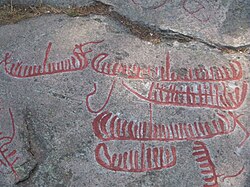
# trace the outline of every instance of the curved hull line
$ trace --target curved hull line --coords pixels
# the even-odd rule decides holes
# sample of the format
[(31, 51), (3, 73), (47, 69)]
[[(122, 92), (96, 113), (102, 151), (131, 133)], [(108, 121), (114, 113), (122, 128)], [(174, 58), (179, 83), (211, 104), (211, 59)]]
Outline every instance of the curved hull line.
[(174, 167), (176, 164), (176, 149), (173, 145), (169, 149), (162, 147), (146, 148), (142, 142), (140, 151), (136, 150), (129, 150), (125, 152), (121, 153), (116, 153), (110, 154), (109, 150), (106, 144), (101, 143), (96, 146), (95, 152), (95, 156), (98, 163), (103, 167), (107, 169), (115, 171), (132, 172), (143, 172), (152, 171), (170, 168)]
[(20, 78), (26, 78), (33, 77), (63, 73), (79, 71), (81, 71), (87, 68), (88, 66), (88, 60), (86, 56), (88, 53), (92, 52), (92, 48), (87, 51), (83, 51), (83, 47), (87, 45), (94, 44), (98, 44), (102, 42), (103, 41), (97, 41), (95, 42), (88, 42), (81, 44), (77, 44), (73, 50), (73, 55), (66, 59), (58, 62), (48, 62), (49, 54), (51, 50), (52, 46), (52, 42), (49, 42), (49, 43), (45, 52), (45, 56), (42, 65), (24, 65), (23, 62), (11, 63), (11, 54), (7, 53), (5, 55), (5, 59), (0, 63), (4, 63), (4, 68), (6, 73), (13, 77)]
[(128, 121), (120, 118), (116, 115), (109, 112), (102, 112), (94, 119), (92, 124), (95, 135), (100, 139), (104, 141), (117, 140), (122, 140), (145, 141), (162, 141), (171, 142), (178, 141), (195, 140), (208, 139), (212, 138), (216, 136), (226, 135), (232, 133), (235, 129), (236, 123), (234, 118), (232, 119), (234, 123), (231, 124), (229, 120), (226, 116), (222, 114), (218, 114), (218, 119), (210, 122), (206, 122), (182, 123), (161, 124), (153, 124), (149, 122), (140, 122), (136, 123), (132, 121)]
[(187, 86), (186, 90), (182, 91), (177, 89), (176, 85), (170, 85), (168, 89), (166, 89), (163, 87), (160, 88), (158, 83), (155, 88), (155, 83), (153, 82), (149, 91), (147, 97), (141, 94), (126, 83), (122, 81), (123, 86), (130, 92), (137, 96), (138, 98), (148, 102), (153, 103), (158, 105), (169, 106), (180, 106), (184, 107), (205, 108), (220, 109), (229, 110), (233, 110), (237, 109), (242, 105), (246, 98), (248, 86), (247, 82), (243, 80), (242, 88), (236, 87), (233, 92), (229, 92), (223, 82), (221, 88), (222, 86), (223, 93), (219, 93), (219, 89), (218, 85), (214, 85), (210, 84), (209, 89), (200, 85), (198, 85), (198, 92), (195, 93), (192, 86)]
[(110, 54), (104, 53), (100, 53), (92, 59), (91, 65), (93, 70), (98, 73), (108, 76), (121, 76), (127, 79), (140, 80), (144, 80), (148, 79), (160, 82), (166, 82), (170, 83), (179, 82), (213, 82), (230, 81), (234, 81), (242, 79), (243, 73), (242, 67), (240, 62), (234, 60), (230, 62), (228, 67), (224, 66), (213, 68), (215, 67), (209, 67), (207, 68), (203, 67), (192, 69), (190, 68), (186, 70), (186, 75), (182, 76), (177, 73), (169, 71), (171, 70), (170, 61), (170, 56), (167, 52), (165, 66), (151, 66), (143, 67), (136, 64), (128, 65), (121, 63), (115, 62), (117, 63), (109, 62), (107, 59)]

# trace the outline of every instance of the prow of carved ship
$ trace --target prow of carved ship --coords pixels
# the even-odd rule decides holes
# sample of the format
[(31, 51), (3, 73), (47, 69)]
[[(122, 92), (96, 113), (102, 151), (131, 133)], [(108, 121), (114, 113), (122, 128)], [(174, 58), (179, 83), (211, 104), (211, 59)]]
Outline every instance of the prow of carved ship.
[(12, 59), (12, 54), (10, 53), (6, 53), (4, 58), (5, 59), (0, 62), (0, 64), (3, 63), (4, 65), (5, 72), (9, 75), (13, 77), (20, 78), (24, 78), (40, 76), (47, 75), (62, 73), (73, 72), (78, 71), (82, 71), (87, 68), (89, 63), (88, 61), (87, 54), (92, 52), (93, 51), (90, 47), (87, 51), (84, 51), (84, 47), (88, 47), (87, 46), (101, 43), (103, 41), (97, 41), (93, 42), (88, 42), (81, 44), (76, 44), (73, 50), (73, 54), (70, 57), (60, 61), (56, 62), (49, 62), (49, 56), (52, 46), (52, 42), (49, 42), (48, 46), (46, 50), (44, 59), (42, 64), (40, 65), (34, 64), (36, 65), (26, 65), (22, 63), (24, 62), (17, 62), (13, 63), (11, 57)]

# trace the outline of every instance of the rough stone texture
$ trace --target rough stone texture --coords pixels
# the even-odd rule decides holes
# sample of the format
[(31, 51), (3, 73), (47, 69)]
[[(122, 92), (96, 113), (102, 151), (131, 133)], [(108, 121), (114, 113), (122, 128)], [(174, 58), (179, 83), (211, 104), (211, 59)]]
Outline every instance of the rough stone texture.
[[(76, 6), (80, 7), (81, 6), (85, 6), (90, 4), (94, 2), (94, 0), (13, 0), (13, 5), (32, 5), (30, 6), (35, 5), (39, 5), (44, 4), (56, 6), (63, 7), (69, 7)], [(0, 5), (9, 3), (10, 5), (10, 0), (1, 0)]]
[(8, 2), (6, 0), (2, 0), (1, 2), (0, 0), (0, 5), (6, 4)]
[(227, 1), (223, 0), (213, 0), (209, 1), (205, 0), (151, 0), (126, 0), (122, 1), (118, 0), (101, 0), (101, 2), (112, 5), (114, 10), (131, 19), (160, 29), (164, 31), (170, 30), (204, 40), (208, 42), (219, 43), (223, 45), (237, 46), (250, 44), (250, 0), (237, 0), (235, 1), (231, 0)]
[[(232, 126), (234, 125), (230, 114), (245, 114), (240, 117), (235, 129), (227, 134), (209, 138), (197, 138), (197, 142), (203, 142), (207, 150), (205, 162), (209, 159), (210, 170), (215, 169), (214, 177), (218, 180), (219, 187), (247, 187), (249, 183), (249, 174), (250, 166), (249, 157), (250, 144), (248, 138), (239, 149), (239, 145), (246, 135), (238, 123), (244, 125), (249, 133), (249, 89), (245, 91), (247, 96), (237, 110), (229, 109), (236, 104), (228, 97), (232, 91), (234, 99), (238, 88), (242, 94), (243, 84), (249, 85), (249, 56), (243, 53), (229, 54), (223, 54), (202, 44), (193, 42), (185, 43), (174, 42), (172, 47), (164, 43), (156, 45), (143, 41), (129, 34), (126, 29), (117, 23), (107, 18), (99, 16), (91, 16), (84, 18), (73, 18), (62, 15), (51, 15), (31, 19), (12, 25), (0, 26), (0, 50), (1, 58), (0, 81), (0, 114), (1, 123), (0, 146), (4, 145), (1, 136), (10, 136), (13, 118), (16, 129), (16, 133), (12, 142), (6, 146), (9, 152), (16, 149), (16, 154), (19, 158), (13, 168), (17, 175), (16, 179), (10, 168), (0, 164), (0, 171), (7, 173), (0, 173), (0, 186), (21, 186), (25, 187), (44, 186), (108, 186), (171, 186), (190, 187), (205, 186), (206, 174), (201, 174), (200, 162), (194, 152), (197, 147), (194, 140), (176, 140), (181, 132), (170, 135), (175, 141), (111, 140), (107, 141), (100, 139), (101, 135), (92, 127), (93, 121), (101, 112), (108, 111), (127, 121), (142, 122), (161, 124), (190, 124), (194, 129), (194, 122), (201, 122), (218, 120), (218, 113), (224, 115), (223, 121)], [(191, 86), (194, 93), (198, 93), (199, 87), (205, 85), (209, 86), (208, 80), (202, 79), (201, 83), (188, 81), (178, 81), (174, 83), (153, 77), (146, 70), (139, 75), (145, 80), (130, 80), (128, 76), (134, 76), (121, 67), (116, 76), (110, 76), (93, 71), (100, 60), (99, 72), (106, 56), (106, 63), (122, 63), (128, 66), (135, 64), (140, 67), (151, 66), (151, 74), (155, 70), (154, 66), (164, 66), (170, 56), (171, 71), (183, 77), (187, 74), (189, 69), (194, 69), (227, 66), (231, 77), (233, 73), (229, 65), (232, 60), (238, 60), (243, 67), (243, 77), (238, 80), (220, 81), (210, 82), (214, 89), (218, 84), (219, 94), (223, 95), (223, 85), (224, 83), (229, 104), (220, 104), (225, 109), (217, 109), (197, 105), (190, 101), (190, 106), (178, 106), (173, 101), (167, 106), (152, 104), (151, 114), (149, 101), (141, 99), (123, 86), (128, 85), (146, 98), (153, 82), (162, 84), (167, 87), (171, 84), (176, 85), (178, 90)], [(99, 164), (101, 159), (108, 163), (107, 154), (100, 152), (100, 158), (95, 148), (102, 143), (107, 145), (109, 154), (122, 153), (141, 149), (144, 142), (146, 148), (166, 147), (170, 150), (170, 146), (176, 147), (176, 164), (169, 168), (154, 171), (136, 172), (112, 171), (103, 167)], [(82, 54), (79, 50), (79, 45), (91, 41), (99, 41), (99, 43), (85, 45), (81, 49), (87, 53), (88, 67), (83, 70), (42, 75), (25, 78), (20, 77), (23, 73), (25, 66), (20, 71), (20, 65), (41, 65), (45, 62), (56, 62)], [(87, 100), (92, 110), (98, 110), (103, 106), (114, 81), (116, 81), (110, 99), (105, 107), (97, 114), (87, 109)], [(161, 167), (160, 160), (160, 149), (155, 149), (151, 157), (157, 157), (157, 161), (152, 159), (152, 165)], [(219, 175), (231, 176), (236, 174), (243, 168), (241, 174), (234, 178), (226, 178), (224, 183)], [(11, 52), (12, 63), (5, 55)], [(181, 94), (177, 103), (183, 103), (187, 101), (181, 101)], [(141, 162), (141, 152), (139, 151), (139, 166)], [(130, 11), (140, 10), (133, 6)], [(151, 158), (144, 155), (144, 161)], [(94, 83), (96, 83), (96, 93), (94, 93)], [(48, 55), (47, 61), (45, 57), (46, 50)], [(110, 137), (110, 130), (109, 125), (107, 129)], [(237, 67), (235, 75), (240, 72)], [(222, 75), (214, 75), (218, 79)], [(125, 137), (130, 137), (127, 131)], [(140, 134), (144, 132), (140, 127)], [(49, 72), (48, 67), (44, 72)], [(145, 166), (149, 167), (149, 161)], [(101, 123), (105, 122), (104, 118)]]

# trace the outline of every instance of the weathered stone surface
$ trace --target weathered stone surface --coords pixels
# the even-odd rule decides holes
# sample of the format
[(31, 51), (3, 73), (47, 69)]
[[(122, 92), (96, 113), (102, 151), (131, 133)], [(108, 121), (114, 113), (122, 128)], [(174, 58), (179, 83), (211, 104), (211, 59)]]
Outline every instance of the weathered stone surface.
[(101, 0), (101, 2), (112, 5), (115, 11), (117, 11), (135, 21), (138, 21), (160, 29), (164, 31), (170, 30), (198, 38), (202, 39), (208, 42), (219, 43), (223, 45), (239, 46), (242, 45), (250, 44), (250, 2), (246, 0), (227, 1), (223, 0), (213, 0), (209, 1), (205, 0), (151, 0), (126, 0), (122, 1), (118, 0)]
[(8, 2), (6, 0), (2, 0), (1, 2), (0, 0), (0, 5), (6, 4)]
[[(171, 47), (164, 43), (156, 45), (143, 41), (131, 35), (119, 24), (107, 18), (99, 16), (91, 16), (84, 18), (71, 18), (63, 15), (41, 17), (23, 21), (17, 24), (0, 26), (0, 52), (1, 56), (0, 83), (0, 119), (0, 144), (1, 148), (0, 171), (8, 174), (0, 174), (0, 186), (15, 186), (15, 182), (20, 186), (30, 187), (39, 186), (178, 186), (198, 187), (213, 184), (225, 187), (231, 186), (246, 187), (249, 183), (249, 153), (250, 144), (246, 134), (250, 132), (249, 125), (249, 56), (243, 53), (224, 54), (199, 43), (175, 43)], [(15, 156), (19, 158), (11, 169), (1, 156), (16, 149), (16, 154), (11, 154), (9, 158), (12, 162)], [(16, 129), (13, 141), (3, 146), (4, 141), (1, 137), (6, 136), (12, 137), (12, 124)], [(213, 177), (210, 182), (204, 179)], [(4, 153), (4, 148), (8, 148), (8, 152)]]
[[(42, 4), (49, 5), (57, 6), (61, 7), (76, 6), (80, 7), (81, 6), (85, 6), (90, 4), (94, 2), (94, 0), (59, 0), (61, 1), (55, 0), (14, 0), (12, 1), (13, 5), (28, 5), (30, 6), (35, 5), (37, 6)], [(0, 5), (9, 3), (10, 5), (10, 1), (8, 0), (1, 0)]]

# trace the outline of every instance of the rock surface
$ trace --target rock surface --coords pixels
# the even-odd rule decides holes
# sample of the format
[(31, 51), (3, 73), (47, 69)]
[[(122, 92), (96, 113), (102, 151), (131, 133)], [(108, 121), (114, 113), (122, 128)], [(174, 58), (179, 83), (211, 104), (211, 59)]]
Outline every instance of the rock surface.
[(118, 12), (132, 20), (158, 28), (163, 31), (172, 31), (204, 40), (208, 42), (218, 43), (222, 45), (237, 46), (250, 44), (250, 1), (246, 0), (227, 1), (223, 0), (213, 0), (209, 1), (205, 0), (142, 0), (126, 0), (122, 1), (118, 0), (101, 0), (104, 4), (109, 4)]
[[(247, 187), (250, 181), (249, 142), (249, 72), (249, 54), (245, 53), (226, 54), (199, 42), (180, 43), (176, 41), (171, 45), (164, 42), (157, 45), (141, 40), (134, 36), (118, 22), (103, 16), (73, 17), (62, 15), (48, 15), (0, 27), (0, 52), (1, 56), (0, 83), (0, 172), (0, 186), (21, 186), (25, 187), (44, 186), (134, 186), (183, 186), (193, 187), (209, 185)], [(113, 5), (119, 10), (130, 11), (136, 20), (145, 16), (150, 18), (148, 22), (155, 20), (156, 13), (150, 14), (142, 11), (158, 11), (158, 4), (140, 5), (138, 1), (130, 2), (126, 1), (118, 9), (119, 1), (113, 1)], [(166, 5), (160, 9), (170, 9), (173, 15), (179, 15), (175, 24), (187, 24), (181, 28), (188, 33), (198, 28), (199, 19), (206, 19), (206, 12), (197, 18), (186, 13), (179, 13)], [(212, 33), (206, 28), (197, 31), (197, 35), (202, 35), (221, 42), (220, 35)], [(164, 21), (168, 14), (159, 12), (159, 21), (154, 23), (163, 29)], [(225, 43), (242, 44), (248, 40), (232, 43), (230, 39), (223, 38)], [(223, 18), (218, 20), (222, 26), (230, 30)], [(215, 18), (211, 18), (217, 32), (223, 27), (217, 27)], [(224, 5), (216, 10), (226, 9)], [(231, 3), (227, 10), (234, 8)], [(249, 33), (247, 26), (245, 33)]]

